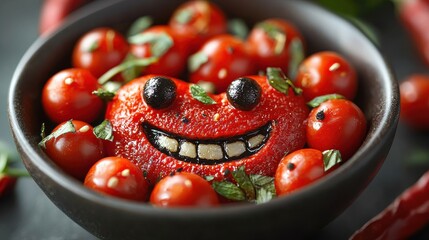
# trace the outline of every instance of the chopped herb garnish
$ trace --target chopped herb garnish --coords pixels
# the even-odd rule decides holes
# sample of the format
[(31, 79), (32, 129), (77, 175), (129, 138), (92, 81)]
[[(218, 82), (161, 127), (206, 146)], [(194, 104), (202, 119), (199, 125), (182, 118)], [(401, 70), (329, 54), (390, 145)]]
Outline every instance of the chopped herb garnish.
[(204, 179), (209, 182), (214, 180), (214, 176), (208, 175), (209, 176), (204, 176)]
[(100, 88), (96, 90), (91, 93), (97, 96), (104, 101), (111, 101), (114, 97), (116, 95), (115, 92), (111, 92), (106, 90), (102, 88)]
[(104, 120), (102, 123), (97, 126), (96, 125), (93, 129), (93, 132), (96, 137), (100, 139), (111, 141), (113, 141), (113, 128), (109, 120)]
[(319, 106), (322, 103), (328, 100), (337, 99), (344, 99), (345, 97), (339, 94), (326, 94), (328, 95), (323, 95), (315, 98), (308, 102), (307, 105), (310, 107), (315, 108)]
[(255, 189), (249, 177), (245, 172), (244, 170), (244, 166), (240, 166), (240, 167), (232, 172), (233, 177), (236, 181), (239, 187), (245, 192), (247, 200), (248, 199), (255, 199), (256, 196)]
[(196, 53), (190, 56), (188, 60), (188, 68), (191, 73), (196, 71), (202, 65), (208, 62), (209, 58), (208, 57), (205, 53), (201, 52), (196, 52)]
[[(124, 82), (128, 82), (140, 76), (143, 68), (142, 66), (133, 66), (126, 69), (121, 72), (121, 75), (124, 80)], [(129, 61), (133, 61), (137, 59), (133, 54), (128, 54), (124, 61), (125, 62)]]
[(90, 53), (93, 52), (99, 48), (99, 41), (93, 41), (88, 47), (88, 48), (83, 51), (88, 52)]
[(287, 95), (290, 87), (291, 87), (296, 95), (298, 95), (302, 94), (302, 89), (296, 87), (290, 79), (284, 75), (283, 71), (279, 68), (275, 68), (269, 67), (267, 69), (267, 78), (271, 86), (280, 92), (281, 92)]
[(276, 195), (273, 177), (264, 176), (256, 174), (252, 174), (248, 175), (245, 172), (244, 166), (240, 166), (240, 167), (232, 172), (235, 183), (229, 181), (213, 182), (212, 185), (216, 192), (228, 199), (238, 201), (246, 201), (256, 203), (263, 203), (268, 201), (275, 197)]
[(303, 45), (300, 39), (299, 38), (295, 38), (291, 41), (289, 49), (290, 53), (290, 59), (288, 72), (289, 76), (293, 79), (296, 77), (299, 65), (304, 60), (305, 56)]
[(219, 194), (224, 197), (231, 200), (238, 201), (242, 201), (246, 200), (246, 196), (244, 191), (236, 185), (232, 183), (227, 181), (217, 182), (216, 181), (212, 183), (212, 185), (213, 189)]
[(39, 146), (43, 148), (47, 148), (46, 147), (45, 143), (49, 140), (53, 138), (57, 138), (57, 137), (67, 133), (74, 132), (76, 132), (76, 130), (72, 122), (72, 120), (68, 120), (70, 121), (65, 122), (62, 126), (55, 131), (48, 135), (39, 142)]
[(275, 41), (274, 53), (277, 55), (281, 53), (284, 49), (287, 38), (286, 34), (277, 26), (275, 24), (268, 22), (262, 22), (257, 25), (257, 27), (261, 28), (266, 32), (269, 37)]
[(249, 30), (245, 22), (241, 19), (232, 19), (228, 21), (228, 32), (237, 37), (245, 40), (248, 34)]
[(150, 57), (148, 58), (135, 59), (131, 60), (125, 61), (103, 74), (98, 80), (99, 84), (103, 85), (104, 84), (110, 80), (117, 74), (123, 71), (132, 67), (144, 67), (149, 66), (149, 65), (158, 61), (158, 58), (154, 57)]
[(209, 96), (208, 95), (201, 86), (195, 84), (191, 84), (190, 87), (190, 91), (193, 98), (205, 104), (216, 104), (216, 101), (215, 101)]
[(180, 10), (176, 15), (175, 13), (174, 20), (181, 24), (186, 24), (190, 21), (191, 21), (195, 13), (193, 10), (189, 9), (184, 9)]
[(131, 37), (142, 32), (148, 28), (153, 24), (153, 20), (151, 17), (147, 16), (143, 16), (134, 21), (129, 28), (127, 35), (129, 37)]
[(160, 57), (163, 55), (173, 46), (174, 42), (172, 38), (165, 32), (154, 33), (150, 32), (143, 32), (145, 33), (140, 33), (130, 37), (129, 42), (133, 44), (150, 44), (151, 51), (150, 51), (153, 57)]
[(334, 166), (342, 162), (342, 160), (340, 152), (337, 150), (325, 150), (327, 151), (323, 151), (323, 154), (324, 170), (327, 171)]

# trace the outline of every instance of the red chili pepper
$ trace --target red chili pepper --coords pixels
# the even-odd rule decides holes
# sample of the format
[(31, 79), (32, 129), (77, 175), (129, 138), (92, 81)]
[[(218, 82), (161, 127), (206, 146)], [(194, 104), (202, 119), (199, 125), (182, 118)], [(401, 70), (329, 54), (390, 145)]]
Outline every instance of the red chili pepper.
[(39, 32), (44, 35), (52, 31), (60, 25), (66, 17), (68, 15), (72, 12), (86, 3), (90, 0), (45, 0), (42, 6), (40, 20)]
[(391, 240), (400, 239), (405, 239), (409, 237), (424, 226), (429, 223), (429, 170), (413, 185), (396, 198), (387, 208), (372, 219), (351, 236), (350, 240), (371, 239), (376, 239), (380, 240), (387, 239)]
[(398, 6), (399, 14), (400, 18), (406, 29), (409, 33), (421, 56), (425, 63), (429, 66), (429, 33), (428, 29), (429, 25), (429, 0), (400, 0)]

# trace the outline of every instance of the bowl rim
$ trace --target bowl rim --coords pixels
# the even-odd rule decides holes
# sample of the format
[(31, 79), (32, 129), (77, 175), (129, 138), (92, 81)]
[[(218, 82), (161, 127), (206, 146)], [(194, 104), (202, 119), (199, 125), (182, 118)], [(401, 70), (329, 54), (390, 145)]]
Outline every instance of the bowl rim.
[[(53, 39), (65, 29), (76, 22), (87, 17), (92, 14), (125, 1), (121, 0), (111, 0), (107, 1), (96, 1), (78, 10), (67, 19), (62, 26), (47, 36), (39, 37), (29, 48), (19, 62), (13, 75), (9, 90), (8, 101), (8, 110), (9, 124), (17, 145), (38, 169), (50, 179), (74, 194), (94, 203), (125, 211), (134, 212), (172, 217), (182, 217), (186, 211), (186, 218), (211, 217), (227, 217), (236, 212), (258, 212), (265, 211), (267, 207), (273, 208), (306, 198), (316, 189), (320, 189), (338, 181), (342, 181), (347, 178), (347, 172), (353, 169), (364, 167), (366, 162), (372, 160), (381, 147), (379, 143), (395, 132), (399, 117), (399, 91), (398, 84), (388, 62), (377, 46), (349, 21), (315, 4), (305, 1), (289, 2), (293, 4), (302, 4), (332, 18), (360, 32), (360, 37), (372, 47), (371, 51), (377, 54), (381, 63), (384, 67), (380, 69), (386, 94), (385, 100), (379, 125), (367, 128), (373, 132), (370, 138), (366, 137), (365, 141), (354, 155), (345, 163), (340, 168), (316, 182), (285, 197), (277, 197), (267, 203), (261, 204), (228, 204), (218, 208), (172, 208), (166, 209), (153, 207), (148, 203), (139, 203), (102, 195), (84, 187), (81, 182), (65, 174), (61, 173), (57, 167), (50, 163), (36, 151), (36, 147), (29, 142), (24, 131), (20, 128), (19, 118), (21, 114), (20, 109), (16, 109), (14, 103), (19, 100), (19, 92), (17, 88), (27, 64), (31, 61), (33, 56), (41, 47)], [(373, 157), (367, 157), (367, 161), (357, 161), (369, 152)]]

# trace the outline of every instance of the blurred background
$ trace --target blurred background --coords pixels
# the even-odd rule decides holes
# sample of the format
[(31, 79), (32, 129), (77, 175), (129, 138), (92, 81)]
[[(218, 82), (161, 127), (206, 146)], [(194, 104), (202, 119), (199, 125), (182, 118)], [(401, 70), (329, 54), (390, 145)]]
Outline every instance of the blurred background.
[[(411, 185), (425, 172), (429, 169), (429, 133), (415, 131), (400, 123), (391, 151), (379, 173), (364, 192), (360, 196), (346, 211), (314, 237), (314, 239), (346, 239), (370, 219), (385, 208), (389, 204), (402, 192)], [(8, 240), (43, 239), (51, 240), (70, 239), (96, 239), (75, 223), (53, 205), (38, 187), (31, 178), (23, 178), (18, 181), (13, 193), (5, 197), (0, 198), (0, 238)], [(390, 63), (399, 82), (413, 73), (429, 73), (429, 67), (425, 65), (418, 54), (418, 50), (411, 40), (409, 34), (399, 20), (397, 10), (392, 1), (379, 0), (351, 1), (316, 0), (321, 4), (341, 13), (353, 17), (352, 21), (358, 20), (359, 24), (364, 23), (363, 27), (378, 43), (381, 51)], [(9, 128), (7, 113), (7, 102), (8, 88), (15, 68), (26, 51), (38, 37), (38, 23), (43, 0), (0, 0), (0, 7), (0, 85), (0, 141), (13, 148), (13, 143)], [(429, 239), (429, 224), (415, 235), (411, 239)]]

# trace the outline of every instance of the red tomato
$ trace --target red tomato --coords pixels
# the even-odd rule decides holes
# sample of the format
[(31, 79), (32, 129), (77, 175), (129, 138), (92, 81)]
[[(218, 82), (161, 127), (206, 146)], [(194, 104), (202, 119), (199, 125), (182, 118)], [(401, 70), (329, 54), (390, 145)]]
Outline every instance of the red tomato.
[(101, 193), (120, 198), (137, 201), (144, 201), (147, 199), (149, 191), (149, 186), (140, 169), (128, 160), (120, 157), (106, 157), (96, 162), (91, 168), (85, 178), (84, 185), (89, 188)]
[(209, 183), (203, 178), (196, 174), (184, 172), (174, 174), (173, 176), (168, 176), (160, 180), (155, 186), (150, 197), (150, 202), (154, 205), (160, 207), (210, 207), (219, 205), (219, 200), (216, 193)]
[(43, 3), (40, 16), (39, 29), (39, 34), (46, 35), (54, 30), (61, 25), (65, 18), (71, 13), (83, 5), (90, 0), (44, 0)]
[(88, 122), (92, 122), (98, 118), (103, 110), (104, 104), (102, 100), (92, 93), (100, 87), (96, 79), (88, 70), (82, 69), (72, 69), (74, 68), (61, 71), (50, 78), (45, 85), (42, 91), (42, 104), (45, 112), (51, 120), (57, 124), (72, 119)]
[(420, 74), (411, 75), (400, 84), (400, 101), (401, 106), (400, 119), (405, 123), (417, 129), (429, 130), (429, 76)]
[(318, 96), (329, 94), (339, 94), (350, 100), (355, 98), (357, 91), (357, 76), (354, 67), (344, 58), (337, 53), (324, 51), (326, 52), (319, 52), (312, 55), (307, 58), (300, 64), (296, 80), (296, 86), (303, 89), (303, 94), (307, 101), (309, 101)]
[(268, 67), (277, 67), (281, 68), (283, 72), (289, 75), (290, 73), (290, 63), (293, 59), (294, 53), (291, 48), (293, 40), (300, 45), (302, 51), (303, 50), (304, 40), (300, 32), (288, 21), (281, 19), (268, 19), (257, 24), (251, 31), (248, 37), (247, 42), (252, 50), (258, 63), (259, 69), (264, 71)]
[[(86, 123), (78, 120), (73, 120), (72, 122), (76, 131), (74, 132), (69, 132), (62, 134), (55, 138), (52, 138), (45, 143), (45, 148), (44, 150), (49, 157), (62, 169), (67, 173), (80, 180), (84, 179), (86, 174), (93, 164), (104, 156), (103, 140), (97, 138), (93, 133), (93, 127)], [(65, 122), (57, 126), (53, 131), (57, 131), (62, 126), (67, 122)]]
[(316, 149), (306, 148), (308, 149), (301, 149), (293, 152), (285, 156), (280, 162), (276, 171), (274, 181), (277, 195), (283, 195), (288, 194), (294, 191), (310, 184), (314, 182), (327, 174), (335, 168), (330, 168), (327, 172), (325, 169), (323, 159), (323, 155), (321, 151)]
[(6, 175), (0, 173), (0, 198), (1, 198), (7, 195), (12, 192), (16, 184), (17, 178), (15, 177), (10, 176)]
[(158, 61), (146, 67), (143, 71), (144, 74), (159, 74), (174, 77), (178, 77), (183, 71), (186, 65), (188, 55), (188, 47), (186, 43), (177, 33), (167, 26), (154, 26), (132, 37), (130, 51), (134, 56), (139, 58), (158, 57)]
[(125, 58), (127, 56), (129, 47), (126, 39), (118, 32), (110, 28), (98, 28), (89, 32), (82, 36), (74, 47), (72, 59), (73, 59), (73, 66), (77, 68), (83, 68), (88, 70), (97, 78), (115, 66), (120, 64)]
[(178, 7), (173, 14), (168, 24), (182, 37), (188, 41), (188, 43), (191, 47), (191, 51), (194, 52), (197, 50), (210, 38), (220, 34), (226, 33), (227, 29), (227, 22), (224, 14), (213, 2), (197, 0), (195, 1), (188, 1)]
[[(191, 57), (190, 68), (190, 81), (194, 83), (208, 82), (214, 84), (215, 92), (224, 92), (232, 81), (243, 76), (255, 74), (257, 71), (256, 65), (254, 60), (249, 53), (249, 51), (243, 41), (231, 35), (221, 35), (213, 38), (204, 44), (200, 50)], [(197, 60), (198, 63), (194, 69), (192, 61)]]
[(336, 149), (340, 151), (343, 160), (346, 160), (350, 158), (360, 146), (364, 139), (366, 134), (366, 119), (361, 109), (352, 102), (345, 99), (333, 99), (324, 102), (310, 112), (307, 125), (307, 142), (309, 147), (317, 149), (322, 151), (332, 149)]

